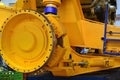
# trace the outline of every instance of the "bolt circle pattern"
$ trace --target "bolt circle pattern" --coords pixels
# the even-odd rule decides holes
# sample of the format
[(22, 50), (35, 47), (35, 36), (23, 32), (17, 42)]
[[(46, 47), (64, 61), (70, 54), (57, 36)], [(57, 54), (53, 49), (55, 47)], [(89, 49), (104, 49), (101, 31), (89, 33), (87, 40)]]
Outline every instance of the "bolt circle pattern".
[(40, 14), (34, 11), (28, 10), (22, 10), (17, 12), (5, 21), (2, 28), (1, 46), (1, 53), (4, 60), (8, 66), (17, 71), (25, 73), (31, 72), (43, 67), (48, 61), (50, 58), (53, 52), (55, 44), (55, 36), (54, 31), (51, 24), (47, 18), (42, 14)]

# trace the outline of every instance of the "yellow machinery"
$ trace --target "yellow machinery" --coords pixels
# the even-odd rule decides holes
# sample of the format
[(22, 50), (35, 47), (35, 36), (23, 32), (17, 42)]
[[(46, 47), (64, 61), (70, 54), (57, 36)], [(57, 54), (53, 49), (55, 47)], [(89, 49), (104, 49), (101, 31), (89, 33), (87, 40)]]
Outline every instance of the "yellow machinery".
[[(120, 67), (120, 57), (115, 55), (105, 54), (104, 54), (103, 50), (105, 46), (106, 50), (107, 51), (119, 55), (120, 49), (120, 44), (119, 40), (120, 38), (119, 31), (120, 33), (120, 28), (110, 25), (108, 25), (107, 31), (108, 33), (106, 37), (110, 39), (114, 39), (115, 41), (110, 40), (106, 42), (106, 46), (102, 45), (104, 44), (104, 31), (104, 24), (102, 23), (97, 22), (85, 19), (83, 15), (79, 0), (43, 0), (43, 5), (46, 6), (45, 9), (44, 13), (40, 13), (35, 10), (37, 10), (36, 5), (36, 0), (18, 0), (14, 6), (13, 7), (9, 7), (2, 5), (0, 5), (0, 14), (1, 38), (1, 55), (8, 66), (15, 70), (16, 71), (26, 73), (32, 72), (38, 70), (42, 70), (42, 71), (46, 70), (50, 71), (56, 76), (72, 76), (80, 74), (88, 73), (103, 70), (111, 69)], [(81, 54), (76, 52), (75, 49), (76, 47), (85, 48), (90, 48), (97, 49), (100, 51), (97, 53), (93, 53)], [(114, 32), (119, 33), (117, 34), (113, 34)]]

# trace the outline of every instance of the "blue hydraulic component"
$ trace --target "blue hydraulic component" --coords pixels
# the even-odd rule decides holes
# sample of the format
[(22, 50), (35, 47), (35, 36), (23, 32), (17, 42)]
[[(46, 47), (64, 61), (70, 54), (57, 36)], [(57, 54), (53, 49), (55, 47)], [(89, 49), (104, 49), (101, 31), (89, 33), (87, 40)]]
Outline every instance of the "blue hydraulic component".
[(106, 49), (107, 44), (106, 46), (107, 41), (113, 41), (116, 42), (114, 41), (120, 42), (120, 39), (112, 38), (107, 38), (106, 35), (107, 33), (111, 35), (114, 34), (120, 34), (120, 32), (111, 32), (113, 31), (107, 32), (108, 16), (108, 10), (109, 6), (108, 8), (108, 3), (106, 3), (106, 8), (105, 19), (104, 32), (104, 38), (103, 51), (104, 54), (108, 54), (113, 55), (120, 56), (120, 53), (114, 52), (107, 52)]
[(51, 13), (56, 15), (57, 13), (57, 8), (51, 6), (47, 6), (44, 10), (45, 15), (46, 14)]

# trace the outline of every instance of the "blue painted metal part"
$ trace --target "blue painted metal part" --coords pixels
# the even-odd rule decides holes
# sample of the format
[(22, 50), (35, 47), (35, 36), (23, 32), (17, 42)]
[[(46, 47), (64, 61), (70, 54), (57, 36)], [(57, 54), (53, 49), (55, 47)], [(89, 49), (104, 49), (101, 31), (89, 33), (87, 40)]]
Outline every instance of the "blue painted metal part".
[(57, 8), (50, 6), (48, 6), (44, 9), (44, 13), (47, 14), (51, 13), (56, 15), (57, 13)]
[(118, 56), (120, 56), (120, 53), (114, 52), (107, 52), (106, 49), (106, 45), (107, 41), (109, 41), (120, 42), (120, 39), (112, 38), (107, 38), (106, 35), (108, 32), (110, 35), (114, 34), (120, 34), (120, 32), (113, 32), (111, 31), (107, 32), (107, 28), (108, 20), (108, 3), (106, 3), (106, 8), (105, 19), (104, 32), (104, 40), (103, 49), (103, 53), (106, 54)]
[[(107, 29), (108, 19), (108, 4), (107, 2), (106, 7), (105, 19), (104, 32), (104, 41), (103, 48), (103, 52), (107, 52), (106, 51), (106, 41), (107, 43), (106, 36)], [(105, 54), (106, 53), (104, 53), (104, 54)]]
[(117, 53), (113, 52), (104, 52), (104, 54), (115, 55), (116, 56), (120, 56), (120, 53), (115, 52)]
[(120, 39), (108, 38), (105, 39), (108, 41), (115, 41), (119, 42), (120, 40)]
[(109, 31), (111, 32), (106, 32), (112, 35), (113, 34), (120, 34), (120, 32), (115, 32)]

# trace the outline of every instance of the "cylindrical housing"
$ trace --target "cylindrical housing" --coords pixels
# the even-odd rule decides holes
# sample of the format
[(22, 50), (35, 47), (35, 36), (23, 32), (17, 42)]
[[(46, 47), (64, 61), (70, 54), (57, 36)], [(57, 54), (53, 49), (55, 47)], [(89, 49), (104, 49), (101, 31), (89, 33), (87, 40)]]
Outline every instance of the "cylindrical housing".
[(43, 0), (43, 4), (47, 7), (44, 9), (44, 13), (47, 14), (52, 13), (53, 14), (57, 14), (57, 5), (58, 7), (61, 3), (61, 0)]
[(53, 4), (57, 6), (59, 6), (61, 4), (61, 0), (43, 0), (43, 4), (46, 5)]

